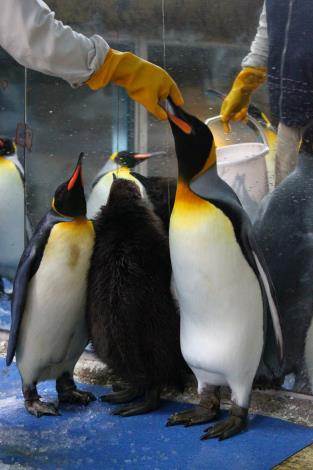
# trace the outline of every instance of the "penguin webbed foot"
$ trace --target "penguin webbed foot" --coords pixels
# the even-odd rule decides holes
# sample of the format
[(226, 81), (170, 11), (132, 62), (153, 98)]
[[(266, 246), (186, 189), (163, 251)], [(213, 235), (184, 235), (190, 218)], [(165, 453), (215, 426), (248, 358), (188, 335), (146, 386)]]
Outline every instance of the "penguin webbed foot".
[(96, 397), (90, 392), (77, 389), (77, 388), (73, 379), (70, 374), (64, 373), (56, 382), (56, 386), (58, 394), (59, 403), (66, 403), (82, 405), (86, 406), (92, 401), (96, 401)]
[(221, 441), (240, 433), (242, 431), (247, 427), (248, 419), (248, 410), (233, 404), (230, 410), (230, 416), (226, 419), (219, 423), (213, 426), (208, 428), (204, 431), (205, 433), (201, 438), (201, 440), (205, 440), (213, 438), (217, 438)]
[(198, 405), (195, 406), (195, 407), (176, 413), (169, 417), (166, 426), (184, 425), (186, 427), (190, 426), (205, 423), (214, 420), (219, 412), (219, 408), (214, 407), (208, 408)]
[(41, 401), (39, 398), (35, 400), (25, 400), (25, 407), (28, 412), (29, 413), (39, 418), (39, 417), (44, 416), (59, 416), (60, 414), (57, 407), (54, 403), (50, 402), (45, 402)]
[(133, 403), (124, 407), (120, 407), (111, 413), (113, 415), (118, 415), (124, 417), (133, 416), (147, 413), (155, 410), (159, 407), (160, 397), (160, 392), (158, 388), (156, 389), (151, 389), (145, 392), (145, 397), (144, 401), (140, 402)]
[(40, 396), (37, 391), (36, 383), (31, 384), (27, 385), (23, 383), (22, 390), (23, 392), (25, 409), (32, 415), (39, 417), (46, 415), (47, 416), (56, 416), (60, 415), (57, 406), (52, 402), (45, 402), (40, 400)]
[(91, 392), (80, 390), (76, 388), (77, 389), (73, 389), (59, 393), (59, 402), (62, 403), (66, 403), (82, 405), (86, 406), (91, 402), (96, 400), (96, 398)]
[(144, 393), (135, 387), (127, 386), (125, 383), (124, 386), (125, 388), (121, 385), (116, 386), (116, 384), (112, 387), (113, 391), (113, 392), (108, 394), (102, 395), (99, 399), (104, 402), (108, 402), (113, 404), (117, 404), (126, 403), (131, 401), (141, 396)]

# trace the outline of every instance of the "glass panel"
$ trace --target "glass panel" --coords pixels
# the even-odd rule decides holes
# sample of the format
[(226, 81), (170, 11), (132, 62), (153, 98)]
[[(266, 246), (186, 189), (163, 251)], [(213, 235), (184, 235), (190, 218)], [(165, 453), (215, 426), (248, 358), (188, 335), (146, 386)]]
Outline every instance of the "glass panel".
[[(112, 47), (122, 50), (131, 50), (168, 70), (179, 85), (184, 95), (186, 110), (205, 120), (219, 116), (222, 99), (218, 92), (227, 93), (255, 34), (262, 0), (213, 1), (191, 0), (152, 0), (146, 3), (139, 0), (113, 0), (107, 3), (100, 0), (91, 2), (54, 0), (48, 2), (62, 21), (70, 24), (77, 30), (89, 35), (97, 33), (103, 35)], [(123, 90), (110, 86), (95, 93), (84, 87), (74, 91), (65, 82), (30, 71), (27, 86), (28, 108), (28, 122), (33, 131), (33, 149), (27, 155), (27, 210), (31, 222), (34, 226), (50, 206), (53, 193), (57, 185), (68, 176), (79, 152), (84, 151), (86, 155), (84, 170), (87, 193), (90, 192), (92, 181), (112, 153), (119, 150), (150, 151), (166, 150), (166, 157), (158, 157), (140, 165), (136, 170), (145, 175), (177, 178), (177, 167), (172, 135), (168, 123), (157, 121), (142, 108), (129, 100)], [(218, 147), (228, 147), (233, 144), (252, 142), (268, 145), (270, 149), (264, 162), (265, 147), (257, 154), (253, 164), (260, 163), (259, 170), (254, 166), (252, 173), (258, 177), (252, 181), (247, 161), (236, 166), (232, 174), (223, 175), (240, 197), (252, 220), (258, 217), (262, 198), (272, 186), (276, 133), (267, 124), (262, 113), (250, 107), (251, 120), (246, 124), (232, 124), (232, 134), (225, 135), (218, 119), (209, 122)], [(280, 377), (283, 381), (285, 373), (294, 372), (297, 365), (296, 376), (289, 376), (284, 386), (300, 388), (306, 392), (311, 391), (304, 356), (304, 344), (312, 316), (310, 312), (304, 320), (306, 328), (297, 344), (292, 346), (288, 353), (294, 361), (290, 370), (285, 369)], [(253, 102), (262, 112), (271, 117), (266, 86), (253, 93)], [(23, 95), (22, 85), (20, 91), (15, 90), (10, 109), (16, 109)], [(296, 302), (298, 321), (292, 323), (292, 330), (297, 337), (297, 327), (303, 324), (303, 317)], [(1, 96), (8, 98), (9, 92), (1, 90)], [(311, 274), (303, 271), (304, 278), (311, 279)], [(11, 64), (9, 70), (12, 74), (14, 68)]]
[(10, 323), (10, 296), (12, 289), (12, 282), (18, 262), (24, 247), (24, 186), (22, 177), (23, 169), (23, 147), (14, 148), (15, 137), (18, 123), (24, 124), (24, 69), (15, 62), (4, 50), (0, 48), (0, 329), (9, 329)]

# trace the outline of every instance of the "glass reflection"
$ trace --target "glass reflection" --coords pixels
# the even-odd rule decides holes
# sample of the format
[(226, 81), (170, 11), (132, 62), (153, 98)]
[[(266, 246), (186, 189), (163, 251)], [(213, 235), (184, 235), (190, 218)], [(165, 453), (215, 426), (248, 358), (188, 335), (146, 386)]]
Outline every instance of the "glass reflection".
[(15, 139), (18, 124), (23, 125), (24, 117), (24, 69), (14, 62), (4, 51), (0, 48), (0, 329), (9, 329), (10, 323), (10, 296), (12, 289), (12, 283), (18, 263), (24, 247), (24, 189), (23, 148), (16, 146)]

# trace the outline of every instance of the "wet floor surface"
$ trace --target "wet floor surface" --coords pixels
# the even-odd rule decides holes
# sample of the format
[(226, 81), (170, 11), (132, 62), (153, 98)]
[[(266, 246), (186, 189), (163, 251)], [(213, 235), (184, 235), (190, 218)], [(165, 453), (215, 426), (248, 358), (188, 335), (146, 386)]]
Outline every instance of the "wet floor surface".
[[(110, 415), (113, 407), (97, 401), (87, 407), (65, 406), (61, 408), (62, 416), (36, 418), (27, 414), (23, 405), (18, 372), (14, 364), (9, 369), (4, 366), (4, 359), (0, 359), (0, 462), (3, 467), (11, 465), (34, 469), (128, 469), (170, 470), (197, 469), (267, 470), (273, 467), (304, 447), (313, 442), (313, 429), (284, 421), (262, 416), (250, 415), (249, 430), (231, 439), (221, 442), (215, 440), (203, 441), (199, 439), (206, 426), (201, 425), (190, 428), (178, 427), (165, 427), (168, 415), (192, 405), (163, 400), (161, 408), (156, 412), (137, 417), (123, 418)], [(47, 399), (56, 400), (54, 384), (50, 382), (41, 385), (40, 394)], [(105, 392), (103, 387), (84, 383), (81, 387), (92, 391), (97, 397)]]

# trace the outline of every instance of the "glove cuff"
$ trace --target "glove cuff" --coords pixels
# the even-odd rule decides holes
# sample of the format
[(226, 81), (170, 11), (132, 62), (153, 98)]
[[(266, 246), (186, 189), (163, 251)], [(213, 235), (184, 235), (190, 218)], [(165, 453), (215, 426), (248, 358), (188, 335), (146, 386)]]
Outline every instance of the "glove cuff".
[(117, 71), (118, 67), (122, 61), (125, 63), (126, 67), (124, 67), (127, 76), (128, 69), (127, 62), (133, 62), (133, 60), (136, 56), (130, 52), (121, 52), (110, 48), (107, 54), (104, 62), (100, 68), (85, 82), (92, 90), (97, 90), (104, 87), (112, 82), (119, 85), (119, 79), (125, 80), (125, 74), (124, 72), (121, 77)]

